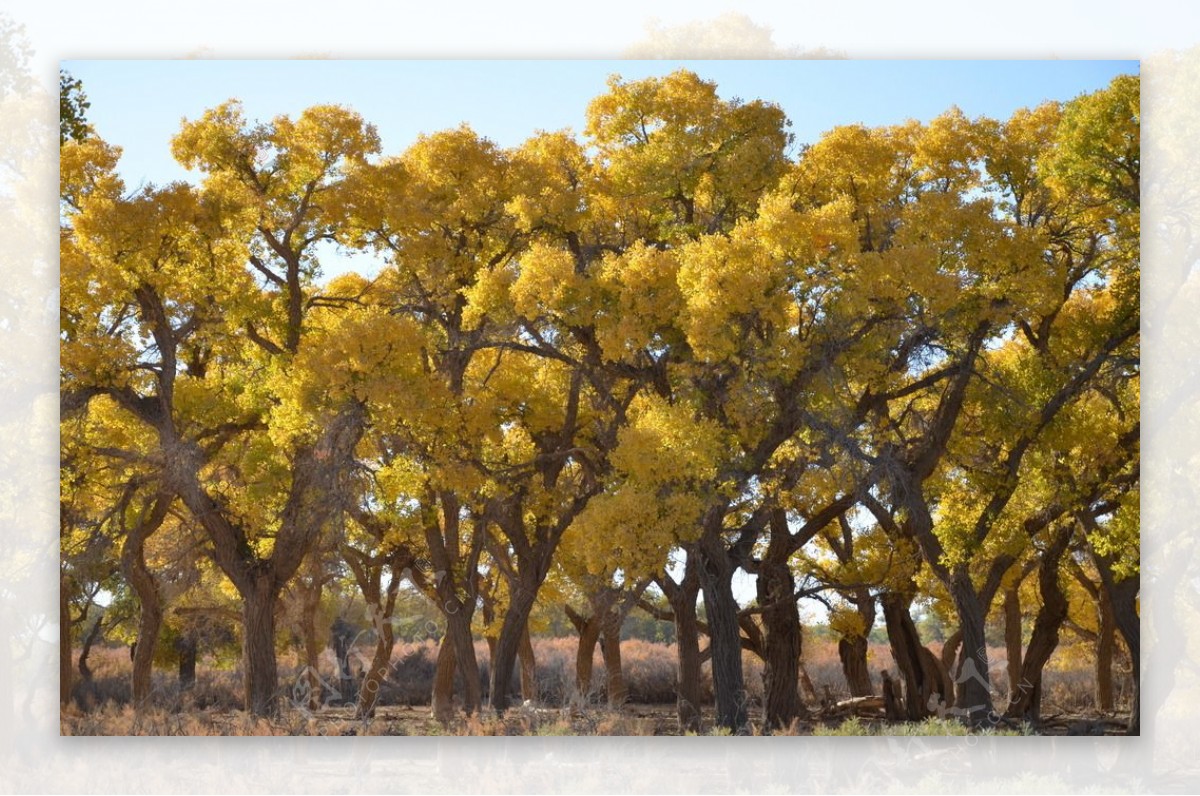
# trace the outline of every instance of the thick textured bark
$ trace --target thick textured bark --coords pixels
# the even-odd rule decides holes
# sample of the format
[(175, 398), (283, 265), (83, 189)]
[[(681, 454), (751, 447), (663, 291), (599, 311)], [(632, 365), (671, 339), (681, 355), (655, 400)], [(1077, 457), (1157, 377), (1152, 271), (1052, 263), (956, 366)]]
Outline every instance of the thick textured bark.
[[(798, 678), (802, 646), (798, 609), (794, 595), (794, 579), (785, 559), (781, 561), (772, 560), (769, 549), (767, 559), (761, 563), (757, 579), (757, 600), (762, 612), (762, 621), (764, 632), (764, 687), (766, 719), (771, 728), (786, 728), (794, 721), (807, 713), (799, 695)], [(779, 536), (773, 534), (772, 543)]]
[(566, 607), (567, 614), (579, 634), (576, 656), (575, 671), (575, 696), (581, 704), (586, 704), (591, 696), (595, 648), (601, 633), (600, 623), (596, 616), (583, 617), (568, 606)]
[[(304, 651), (305, 672), (304, 676), (308, 693), (308, 709), (314, 711), (319, 709), (323, 704), (322, 683), (319, 671), (319, 656), (324, 646), (318, 636), (316, 620), (319, 609), (325, 580), (323, 550), (314, 550), (307, 558), (302, 576), (298, 578), (294, 587), (300, 601), (300, 630)], [(350, 693), (339, 694), (340, 699), (344, 701), (350, 699)]]
[(454, 645), (448, 636), (444, 636), (440, 644), (436, 664), (434, 684), (432, 699), (432, 709), (434, 717), (445, 725), (454, 718), (454, 676), (456, 665)]
[(1113, 603), (1115, 621), (1130, 652), (1133, 696), (1131, 708), (1131, 716), (1127, 731), (1128, 735), (1140, 735), (1140, 623), (1136, 607), (1136, 602), (1138, 590), (1137, 577), (1116, 584)]
[(256, 716), (273, 715), (277, 710), (277, 690), (278, 678), (275, 642), (275, 611), (278, 595), (278, 591), (269, 575), (260, 575), (251, 588), (243, 593), (243, 631), (244, 701), (245, 709)]
[(482, 689), (470, 626), (475, 609), (478, 590), (476, 585), (478, 556), (482, 548), (482, 530), (476, 526), (471, 550), (464, 559), (462, 550), (463, 506), (455, 493), (446, 490), (428, 493), (425, 508), (424, 534), (435, 575), (433, 585), (427, 588), (446, 620), (446, 638), (454, 647), (454, 660), (463, 684), (463, 709), (468, 715), (476, 713), (482, 704)]
[(684, 732), (700, 732), (702, 728), (701, 711), (701, 662), (699, 644), (699, 625), (697, 617), (697, 598), (699, 586), (695, 551), (689, 551), (682, 580), (678, 585), (667, 576), (662, 579), (662, 587), (673, 610), (678, 664), (677, 685), (677, 705), (680, 730)]
[(1125, 642), (1130, 655), (1132, 671), (1132, 683), (1133, 695), (1130, 720), (1127, 729), (1127, 735), (1140, 735), (1140, 622), (1137, 611), (1137, 600), (1140, 587), (1140, 574), (1119, 581), (1115, 579), (1111, 563), (1108, 559), (1097, 556), (1096, 560), (1102, 577), (1102, 583), (1108, 591), (1115, 624)]
[(799, 660), (799, 684), (805, 698), (814, 704), (820, 703), (820, 698), (810, 677), (803, 659)]
[(628, 694), (623, 673), (620, 644), (620, 624), (614, 612), (605, 618), (601, 643), (602, 653), (607, 675), (607, 700), (610, 707), (619, 707), (627, 701)]
[(78, 662), (78, 670), (81, 677), (85, 683), (90, 684), (92, 680), (92, 672), (88, 663), (91, 650), (101, 634), (104, 618), (102, 614), (93, 624), (83, 642)]
[(903, 707), (905, 718), (910, 721), (920, 721), (932, 715), (940, 703), (945, 706), (949, 692), (948, 679), (935, 656), (922, 645), (909, 611), (912, 596), (888, 591), (881, 599), (885, 623), (893, 657), (896, 662), (904, 692)]
[(189, 633), (185, 633), (176, 641), (176, 648), (178, 655), (178, 681), (181, 694), (193, 689), (195, 684), (198, 653), (198, 642), (196, 637)]
[(536, 671), (536, 662), (529, 631), (527, 625), (518, 649), (519, 669), (522, 700), (537, 702)]
[(1067, 617), (1068, 603), (1059, 581), (1059, 567), (1071, 535), (1072, 527), (1066, 526), (1058, 531), (1042, 554), (1038, 572), (1038, 582), (1042, 603), (1035, 620), (1030, 642), (1025, 654), (1018, 687), (1006, 710), (1006, 716), (1036, 724), (1040, 721), (1043, 669), (1058, 644), (1060, 628)]
[(157, 586), (144, 560), (143, 549), (144, 536), (139, 542), (137, 537), (131, 534), (126, 540), (122, 553), (122, 566), (126, 578), (138, 596), (139, 608), (137, 642), (133, 657), (132, 686), (132, 701), (137, 708), (146, 704), (151, 694), (151, 681), (154, 652), (163, 616), (160, 597)]
[(961, 657), (959, 653), (962, 643), (962, 632), (959, 628), (947, 638), (943, 644), (940, 656), (940, 663), (942, 670), (946, 672), (949, 685), (949, 689), (947, 693), (947, 703), (953, 703), (956, 698), (956, 683), (961, 670)]
[(952, 678), (956, 678), (957, 674), (955, 663), (962, 643), (962, 631), (960, 629), (955, 631), (944, 641), (941, 653), (941, 662), (943, 666), (950, 674)]
[(447, 613), (447, 634), (454, 647), (454, 658), (456, 667), (462, 679), (463, 687), (463, 709), (469, 715), (475, 713), (480, 707), (482, 698), (479, 669), (474, 647), (474, 640), (471, 634), (471, 614), (461, 602), (457, 611)]
[[(322, 648), (318, 640), (316, 628), (316, 612), (319, 605), (320, 591), (318, 586), (314, 600), (310, 592), (304, 593), (301, 615), (301, 630), (305, 659), (305, 677), (308, 694), (308, 710), (317, 711), (322, 705), (322, 687), (319, 671), (319, 656)], [(345, 698), (349, 695), (341, 695)]]
[(153, 602), (142, 601), (138, 626), (138, 641), (133, 658), (132, 687), (132, 698), (134, 706), (144, 706), (150, 698), (152, 686), (151, 681), (154, 651), (162, 621), (162, 610), (157, 601), (157, 591)]
[(165, 493), (157, 496), (152, 503), (146, 504), (133, 526), (127, 529), (121, 552), (121, 569), (126, 580), (134, 590), (139, 602), (138, 640), (133, 657), (132, 688), (132, 700), (135, 707), (142, 707), (150, 698), (153, 658), (163, 615), (158, 585), (145, 560), (145, 542), (165, 521), (172, 497)]
[(876, 615), (876, 606), (875, 597), (866, 589), (857, 589), (852, 599), (863, 622), (864, 630), (862, 636), (839, 639), (838, 650), (842, 668), (851, 696), (856, 697), (873, 695), (874, 691), (867, 663), (869, 644), (868, 636), (874, 624)]
[(1099, 621), (1096, 642), (1095, 678), (1096, 682), (1096, 701), (1097, 709), (1103, 712), (1113, 711), (1114, 703), (1113, 674), (1113, 662), (1115, 647), (1115, 621), (1107, 590), (1101, 588), (1098, 592), (1098, 617)]
[(528, 617), (536, 598), (537, 589), (540, 585), (540, 577), (535, 583), (527, 577), (526, 581), (513, 593), (508, 611), (505, 616), (497, 642), (491, 670), (490, 701), (492, 707), (499, 715), (510, 707), (510, 689), (518, 652), (523, 637), (526, 631)]
[(59, 636), (59, 652), (60, 706), (67, 706), (71, 700), (73, 669), (72, 661), (73, 657), (71, 639), (71, 622), (70, 618), (68, 580), (60, 575)]
[(840, 638), (838, 644), (838, 651), (844, 676), (852, 697), (871, 696), (874, 692), (867, 663), (867, 656), (869, 645), (868, 639), (862, 636), (857, 636), (852, 638)]
[(1012, 586), (1005, 590), (1003, 604), (1005, 627), (1005, 637), (1009, 691), (1009, 697), (1010, 703), (1019, 689), (1022, 675), (1022, 618), (1018, 585)]
[(376, 647), (369, 667), (366, 673), (358, 696), (357, 707), (358, 716), (373, 717), (382, 685), (387, 676), (394, 644), (394, 631), (390, 621), (378, 622)]
[(907, 720), (907, 710), (900, 692), (902, 688), (899, 681), (891, 676), (885, 669), (881, 674), (881, 691), (885, 709), (885, 719), (895, 722)]
[(734, 569), (723, 543), (710, 521), (700, 545), (699, 575), (709, 629), (712, 673), (716, 704), (716, 720), (718, 725), (737, 733), (745, 732), (748, 725), (747, 703), (741, 654), (741, 636), (738, 614), (739, 608), (733, 593), (731, 581)]
[(993, 712), (990, 684), (989, 667), (985, 631), (985, 610), (971, 582), (969, 574), (964, 568), (953, 573), (949, 585), (950, 594), (958, 614), (963, 635), (962, 662), (961, 670), (955, 680), (956, 689), (955, 704), (961, 715), (965, 716), (970, 724), (977, 727), (988, 721)]

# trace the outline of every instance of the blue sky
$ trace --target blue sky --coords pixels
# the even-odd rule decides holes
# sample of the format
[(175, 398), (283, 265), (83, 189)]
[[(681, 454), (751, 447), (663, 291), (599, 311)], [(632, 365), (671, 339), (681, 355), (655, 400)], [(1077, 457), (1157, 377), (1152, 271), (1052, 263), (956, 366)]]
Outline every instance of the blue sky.
[(295, 114), (313, 104), (336, 103), (352, 107), (380, 129), (385, 154), (399, 153), (421, 134), (467, 123), (502, 146), (516, 145), (538, 129), (582, 128), (588, 100), (604, 91), (607, 76), (616, 72), (628, 79), (664, 74), (684, 66), (717, 83), (720, 96), (770, 100), (785, 109), (798, 143), (813, 142), (826, 130), (843, 123), (890, 124), (913, 118), (926, 121), (955, 104), (969, 116), (1007, 117), (1017, 108), (1035, 105), (1047, 99), (1067, 100), (1106, 85), (1118, 73), (1138, 73), (1137, 61), (891, 61), (869, 60), (802, 61), (438, 60), (374, 61), (303, 60), (289, 61), (227, 61), (194, 59), (167, 61), (136, 60), (68, 61), (63, 65), (82, 81), (92, 105), (87, 116), (102, 137), (125, 150), (120, 169), (130, 188), (147, 181), (159, 184), (189, 177), (170, 157), (169, 142), (184, 117), (195, 118), (206, 109), (235, 96), (243, 101), (249, 118), (266, 120), (280, 113)]

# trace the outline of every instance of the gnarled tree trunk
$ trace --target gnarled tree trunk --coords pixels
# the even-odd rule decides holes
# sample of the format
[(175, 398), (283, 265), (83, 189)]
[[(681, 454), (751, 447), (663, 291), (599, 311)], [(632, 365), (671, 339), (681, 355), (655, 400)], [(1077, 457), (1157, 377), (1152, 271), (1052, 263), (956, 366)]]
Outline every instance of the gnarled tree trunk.
[(869, 647), (868, 639), (863, 636), (856, 636), (852, 638), (840, 638), (838, 642), (838, 651), (844, 676), (852, 697), (869, 696), (875, 694), (867, 664), (867, 654)]
[(536, 674), (536, 661), (530, 635), (527, 624), (518, 649), (519, 671), (522, 699), (535, 703), (537, 699)]
[[(799, 696), (798, 681), (802, 644), (798, 610), (794, 593), (794, 579), (785, 559), (781, 561), (774, 560), (769, 549), (766, 558), (761, 562), (757, 579), (757, 601), (762, 610), (762, 620), (764, 631), (764, 681), (766, 720), (771, 728), (785, 728), (807, 712)], [(772, 543), (781, 536), (772, 534)]]
[(387, 675), (395, 640), (394, 630), (390, 621), (377, 622), (377, 640), (371, 663), (364, 677), (357, 703), (357, 712), (359, 716), (374, 717), (380, 691)]
[(606, 670), (607, 680), (607, 700), (610, 707), (619, 707), (625, 703), (628, 694), (623, 673), (620, 644), (620, 624), (615, 613), (613, 612), (605, 616), (601, 642), (602, 654)]
[(60, 575), (59, 636), (59, 652), (60, 706), (67, 706), (71, 700), (73, 669), (72, 660), (71, 627), (68, 580), (65, 576)]
[(699, 624), (697, 616), (697, 598), (699, 590), (698, 561), (694, 550), (689, 550), (681, 583), (677, 584), (668, 576), (661, 577), (661, 585), (672, 609), (674, 619), (678, 665), (677, 684), (677, 705), (680, 731), (699, 733), (702, 729), (701, 698), (701, 661), (699, 645)]
[(956, 687), (955, 705), (973, 726), (983, 725), (993, 713), (985, 627), (985, 611), (966, 569), (960, 568), (951, 574), (949, 586), (950, 594), (958, 614), (963, 635), (962, 666), (955, 683)]
[(101, 634), (104, 616), (100, 615), (93, 624), (83, 642), (78, 662), (78, 671), (84, 683), (90, 686), (93, 676), (88, 661), (91, 650)]
[[(319, 659), (321, 648), (316, 629), (316, 610), (319, 603), (319, 590), (316, 590), (316, 600), (311, 599), (309, 594), (304, 594), (301, 618), (301, 630), (305, 659), (305, 670), (304, 674), (308, 696), (308, 710), (317, 711), (322, 706), (322, 685), (319, 673)], [(342, 695), (343, 700), (350, 695)]]
[(147, 505), (133, 527), (128, 529), (121, 553), (121, 569), (139, 599), (138, 643), (134, 651), (132, 679), (132, 699), (134, 706), (139, 708), (147, 704), (151, 694), (151, 682), (153, 658), (163, 617), (163, 612), (158, 585), (145, 560), (145, 542), (162, 525), (173, 497), (161, 493), (151, 505)]
[(191, 633), (185, 633), (176, 641), (176, 648), (178, 655), (178, 675), (179, 687), (181, 694), (193, 689), (195, 684), (198, 653), (198, 639)]
[(867, 663), (867, 656), (869, 649), (869, 635), (874, 624), (876, 615), (875, 599), (867, 589), (858, 589), (853, 597), (857, 611), (863, 622), (863, 635), (839, 639), (838, 650), (843, 672), (850, 692), (853, 697), (874, 695), (874, 691)]
[(1036, 618), (1030, 642), (1025, 654), (1018, 687), (1006, 710), (1006, 716), (1035, 724), (1040, 721), (1040, 706), (1042, 694), (1042, 676), (1044, 667), (1058, 644), (1059, 630), (1067, 615), (1068, 604), (1059, 580), (1059, 566), (1073, 530), (1070, 525), (1058, 530), (1043, 553), (1038, 572), (1038, 581), (1042, 602)]
[(432, 698), (432, 711), (435, 718), (443, 724), (447, 724), (454, 718), (454, 676), (456, 665), (454, 643), (445, 635), (440, 643), (436, 662), (435, 677)]
[(279, 592), (271, 575), (264, 574), (257, 577), (250, 588), (243, 592), (243, 636), (244, 691), (245, 709), (257, 716), (273, 715), (277, 710), (277, 695), (278, 674), (275, 641), (275, 610)]
[(1018, 583), (1005, 590), (1003, 604), (1005, 627), (1006, 660), (1009, 689), (1009, 702), (1019, 689), (1022, 673), (1022, 618)]
[(463, 710), (469, 715), (475, 713), (481, 704), (482, 699), (479, 669), (474, 647), (474, 640), (471, 634), (471, 613), (463, 602), (458, 602), (457, 610), (452, 610), (446, 614), (447, 624), (447, 634), (454, 647), (454, 658), (456, 667), (461, 676), (463, 684)]
[(1107, 590), (1102, 588), (1098, 592), (1097, 604), (1099, 621), (1096, 642), (1096, 656), (1095, 669), (1097, 709), (1103, 712), (1111, 712), (1114, 707), (1113, 671), (1113, 661), (1116, 642), (1115, 636), (1116, 632), (1115, 621)]
[(699, 575), (709, 629), (712, 671), (716, 705), (716, 720), (718, 725), (737, 733), (745, 732), (748, 722), (747, 703), (741, 654), (741, 636), (738, 614), (739, 608), (733, 593), (731, 579), (735, 569), (712, 522), (706, 522), (706, 531), (699, 544)]
[(569, 606), (565, 606), (566, 614), (578, 632), (579, 638), (576, 654), (575, 675), (575, 697), (582, 704), (586, 704), (591, 696), (595, 648), (601, 634), (601, 626), (596, 615), (584, 617)]
[(1140, 588), (1140, 573), (1121, 580), (1116, 579), (1111, 559), (1104, 556), (1094, 555), (1101, 577), (1103, 587), (1107, 590), (1115, 624), (1125, 642), (1130, 655), (1132, 671), (1132, 683), (1133, 695), (1130, 720), (1127, 729), (1127, 735), (1140, 735), (1140, 622), (1137, 611), (1137, 601)]
[(920, 639), (909, 612), (912, 596), (895, 592), (886, 592), (881, 599), (885, 622), (893, 657), (897, 665), (904, 690), (903, 704), (905, 717), (910, 721), (919, 721), (933, 715), (939, 704), (945, 706), (949, 692), (949, 680), (936, 657), (920, 643)]
[(527, 621), (542, 579), (526, 569), (513, 594), (501, 628), (492, 662), (490, 703), (498, 715), (509, 708), (511, 682), (520, 645), (527, 632)]

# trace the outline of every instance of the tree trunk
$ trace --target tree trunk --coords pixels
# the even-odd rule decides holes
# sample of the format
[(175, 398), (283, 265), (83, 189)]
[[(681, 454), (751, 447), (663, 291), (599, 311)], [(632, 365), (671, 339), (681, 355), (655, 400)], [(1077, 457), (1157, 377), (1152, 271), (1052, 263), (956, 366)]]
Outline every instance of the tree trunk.
[(1058, 644), (1060, 627), (1067, 616), (1068, 603), (1059, 581), (1059, 566), (1073, 530), (1068, 526), (1059, 530), (1043, 553), (1038, 572), (1038, 581), (1042, 604), (1036, 617), (1029, 645), (1025, 655), (1018, 688), (1006, 711), (1006, 716), (1036, 724), (1040, 721), (1040, 706), (1042, 694), (1042, 676), (1044, 667)]
[(132, 701), (135, 707), (139, 708), (147, 704), (151, 694), (153, 658), (163, 615), (158, 587), (144, 559), (144, 543), (149, 534), (143, 527), (129, 532), (122, 549), (121, 566), (126, 579), (137, 595), (140, 606), (136, 646), (133, 657), (132, 686)]
[(102, 624), (104, 617), (102, 614), (93, 624), (83, 642), (78, 663), (78, 671), (84, 683), (90, 685), (92, 680), (92, 672), (88, 663), (91, 650), (95, 643), (101, 635)]
[(1139, 577), (1116, 583), (1113, 599), (1114, 620), (1129, 649), (1132, 669), (1132, 683), (1133, 695), (1130, 722), (1127, 729), (1128, 735), (1140, 735), (1140, 623), (1136, 607)]
[(195, 684), (198, 653), (198, 640), (192, 633), (185, 633), (177, 640), (176, 645), (178, 656), (178, 677), (180, 693), (182, 694), (193, 689)]
[(700, 732), (702, 728), (701, 699), (701, 664), (699, 644), (699, 626), (697, 618), (697, 598), (699, 586), (695, 553), (689, 552), (682, 582), (677, 586), (667, 577), (663, 578), (664, 590), (673, 610), (678, 663), (677, 692), (677, 707), (681, 732)]
[(579, 617), (581, 621), (577, 626), (579, 633), (579, 639), (576, 657), (576, 691), (581, 704), (587, 704), (591, 696), (595, 648), (599, 638), (601, 630), (599, 621), (594, 617)]
[(448, 635), (443, 637), (438, 650), (432, 699), (432, 708), (435, 718), (443, 724), (447, 724), (454, 718), (454, 675), (456, 667), (455, 650), (453, 643)]
[(921, 643), (914, 623), (909, 612), (912, 596), (888, 591), (881, 599), (886, 628), (893, 657), (896, 662), (904, 692), (903, 705), (905, 718), (910, 721), (920, 721), (930, 716), (940, 704), (944, 707), (948, 693), (948, 684), (943, 677), (937, 660)]
[(278, 678), (275, 638), (275, 610), (278, 594), (270, 575), (258, 575), (251, 584), (251, 588), (243, 594), (243, 616), (244, 638), (243, 642), (244, 686), (244, 708), (255, 716), (271, 716), (278, 713), (279, 707), (277, 698)]
[[(322, 686), (319, 674), (319, 657), (321, 650), (316, 629), (316, 613), (319, 605), (320, 589), (316, 587), (316, 600), (308, 590), (303, 591), (301, 618), (301, 627), (305, 658), (305, 677), (308, 694), (308, 710), (317, 711), (322, 705)], [(350, 695), (344, 694), (342, 698), (347, 699)]]
[(875, 622), (876, 612), (875, 597), (866, 589), (858, 589), (852, 599), (864, 624), (863, 636), (839, 639), (838, 649), (843, 671), (851, 696), (856, 697), (873, 695), (874, 691), (867, 663), (867, 657), (869, 649), (869, 635)]
[(358, 697), (357, 712), (360, 717), (374, 717), (380, 690), (387, 675), (394, 643), (394, 630), (390, 621), (377, 622), (377, 641), (375, 651), (370, 666), (365, 675)]
[(961, 646), (963, 638), (961, 628), (950, 635), (943, 644), (941, 655), (941, 661), (943, 666), (950, 674), (954, 678), (958, 677), (955, 665), (958, 655), (958, 651)]
[[(71, 700), (73, 669), (73, 657), (71, 639), (71, 624), (69, 606), (69, 594), (67, 578), (60, 575), (59, 636), (60, 646), (59, 651), (60, 705), (66, 707)], [(7, 655), (7, 651), (3, 651), (0, 655)]]
[(838, 644), (838, 651), (841, 662), (843, 673), (852, 697), (869, 696), (875, 694), (868, 669), (867, 656), (869, 645), (868, 638), (861, 636), (850, 638), (840, 638)]
[(331, 629), (331, 633), (338, 670), (339, 683), (338, 688), (343, 703), (352, 698), (354, 687), (349, 658), (354, 637), (349, 626), (338, 618)]
[(1137, 610), (1137, 600), (1140, 587), (1140, 573), (1117, 582), (1108, 559), (1097, 556), (1096, 560), (1101, 573), (1103, 585), (1108, 591), (1115, 624), (1125, 642), (1129, 652), (1132, 670), (1132, 683), (1133, 695), (1130, 720), (1127, 729), (1127, 735), (1140, 735), (1140, 622)]
[(497, 643), (491, 671), (491, 705), (497, 714), (503, 714), (509, 707), (511, 682), (521, 641), (526, 632), (527, 620), (535, 600), (539, 582), (532, 582), (525, 580), (514, 590), (508, 610), (505, 615)]
[(620, 623), (615, 613), (611, 613), (605, 619), (601, 643), (602, 653), (607, 675), (607, 700), (610, 707), (616, 708), (621, 706), (626, 702), (628, 695), (622, 668), (622, 664), (620, 644)]
[(1006, 711), (1006, 716), (1036, 724), (1040, 721), (1040, 706), (1043, 688), (1043, 668), (1057, 646), (1059, 629), (1066, 616), (1066, 602), (1060, 590), (1057, 594), (1043, 592), (1043, 607), (1039, 609), (1030, 643), (1027, 649), (1018, 688)]
[[(313, 711), (320, 709), (323, 703), (322, 684), (319, 671), (319, 657), (323, 647), (318, 636), (316, 621), (319, 610), (324, 583), (324, 569), (323, 550), (313, 550), (307, 557), (302, 576), (296, 579), (295, 589), (300, 599), (300, 628), (305, 660), (304, 678), (308, 694), (308, 710)], [(340, 700), (343, 704), (349, 701), (352, 696), (348, 693), (339, 694)]]
[(471, 613), (460, 603), (457, 611), (447, 612), (447, 635), (454, 646), (454, 661), (463, 681), (463, 708), (467, 715), (474, 714), (480, 707), (482, 698), (478, 662), (475, 654), (474, 641), (471, 632)]
[(961, 629), (957, 629), (944, 641), (940, 657), (941, 668), (947, 673), (948, 687), (946, 699), (948, 704), (954, 702), (956, 698), (956, 683), (961, 670), (961, 657), (959, 653), (963, 638)]
[(893, 677), (884, 669), (881, 673), (881, 692), (884, 703), (886, 720), (892, 722), (904, 721), (907, 717), (907, 709), (900, 694), (901, 686), (898, 680)]
[(764, 630), (764, 683), (766, 718), (768, 726), (775, 729), (786, 728), (807, 712), (799, 696), (798, 677), (802, 644), (798, 609), (794, 595), (794, 580), (786, 561), (772, 561), (769, 549), (767, 559), (761, 563), (757, 579), (757, 600), (762, 612), (761, 616)]
[[(798, 662), (799, 672), (799, 682), (801, 690), (806, 698), (813, 704), (820, 704), (820, 698), (809, 675), (804, 661), (802, 659)], [(801, 702), (801, 709), (805, 714), (808, 713)]]
[(1019, 689), (1022, 675), (1022, 620), (1018, 584), (1005, 590), (1003, 606), (1005, 622), (1005, 638), (1010, 703)]
[(709, 629), (711, 657), (710, 661), (715, 695), (717, 724), (739, 734), (746, 732), (748, 717), (741, 653), (741, 636), (738, 618), (738, 605), (732, 591), (731, 580), (734, 568), (717, 533), (709, 529), (701, 543), (699, 575)]
[(987, 722), (993, 711), (985, 630), (986, 617), (982, 604), (966, 570), (958, 569), (951, 576), (949, 586), (950, 594), (958, 614), (963, 635), (962, 668), (956, 680), (956, 707), (972, 726), (980, 726)]
[(1095, 671), (1096, 687), (1096, 703), (1098, 711), (1111, 712), (1114, 706), (1113, 681), (1113, 661), (1115, 646), (1115, 622), (1107, 591), (1102, 588), (1098, 592), (1098, 630), (1096, 642), (1096, 667)]
[(533, 703), (537, 703), (536, 670), (536, 662), (531, 639), (527, 624), (518, 649), (519, 669), (522, 699)]

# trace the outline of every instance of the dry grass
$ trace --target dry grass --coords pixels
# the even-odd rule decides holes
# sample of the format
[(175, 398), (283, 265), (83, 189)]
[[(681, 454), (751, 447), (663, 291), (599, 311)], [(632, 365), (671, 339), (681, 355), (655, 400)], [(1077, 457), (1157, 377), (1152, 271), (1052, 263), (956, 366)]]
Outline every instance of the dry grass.
[[(173, 672), (155, 671), (153, 706), (140, 712), (130, 709), (130, 661), (126, 647), (94, 649), (90, 663), (95, 674), (91, 684), (75, 683), (75, 704), (63, 714), (62, 733), (69, 735), (377, 735), (381, 734), (548, 735), (560, 734), (607, 735), (675, 734), (676, 663), (674, 646), (639, 640), (622, 641), (623, 670), (629, 694), (628, 705), (620, 711), (607, 709), (603, 661), (597, 649), (590, 688), (582, 707), (574, 696), (576, 639), (535, 639), (537, 696), (531, 704), (500, 717), (475, 716), (445, 728), (432, 719), (428, 709), (437, 653), (435, 641), (396, 644), (391, 672), (382, 689), (378, 717), (369, 723), (354, 718), (352, 709), (326, 691), (325, 706), (313, 713), (301, 707), (305, 700), (292, 698), (302, 669), (294, 653), (280, 654), (280, 680), (284, 714), (276, 720), (254, 719), (241, 711), (241, 672), (201, 661), (194, 689), (181, 695)], [(1046, 668), (1043, 714), (1095, 715), (1093, 672), (1074, 663)], [(848, 697), (834, 644), (805, 640), (805, 666), (819, 699)], [(752, 717), (760, 714), (763, 689), (761, 661), (748, 653), (744, 655), (745, 683)], [(886, 645), (872, 644), (867, 662), (873, 675), (894, 665)], [(1002, 650), (989, 650), (994, 679), (1001, 707), (1006, 697)], [(481, 684), (486, 694), (491, 667), (486, 643), (477, 642)], [(320, 661), (321, 678), (336, 686), (333, 652), (325, 651)], [(711, 676), (706, 663), (702, 670), (701, 696), (709, 704), (712, 698)], [(351, 670), (358, 677), (372, 650), (356, 650)], [(1128, 700), (1128, 677), (1116, 677), (1118, 698)], [(510, 691), (520, 694), (516, 673)], [(795, 731), (807, 735), (814, 729), (803, 725)]]

